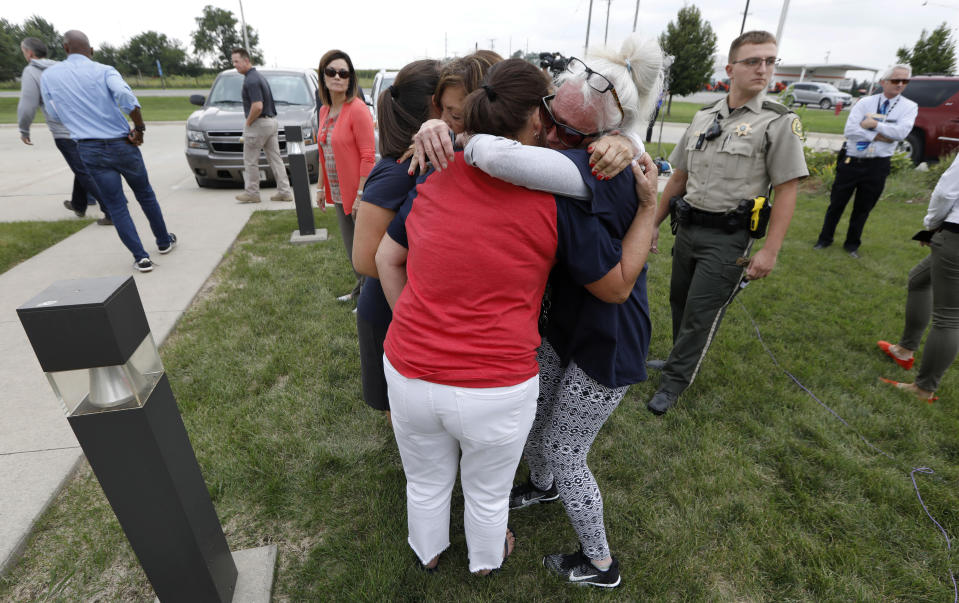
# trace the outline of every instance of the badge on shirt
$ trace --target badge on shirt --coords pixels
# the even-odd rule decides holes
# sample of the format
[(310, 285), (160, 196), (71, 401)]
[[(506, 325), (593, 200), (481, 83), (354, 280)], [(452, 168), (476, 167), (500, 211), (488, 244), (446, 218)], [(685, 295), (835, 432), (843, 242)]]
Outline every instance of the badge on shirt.
[(747, 136), (751, 131), (751, 125), (745, 122), (739, 124), (735, 127), (734, 132), (739, 136)]
[(803, 132), (801, 120), (797, 116), (793, 121), (791, 125), (792, 132), (799, 138), (803, 138)]

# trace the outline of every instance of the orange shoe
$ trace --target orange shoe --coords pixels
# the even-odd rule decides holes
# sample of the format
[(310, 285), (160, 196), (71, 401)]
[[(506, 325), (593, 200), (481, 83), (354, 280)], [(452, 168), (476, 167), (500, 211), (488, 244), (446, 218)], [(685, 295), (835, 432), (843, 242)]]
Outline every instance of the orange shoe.
[(925, 398), (918, 396), (914, 388), (914, 384), (899, 382), (885, 378), (879, 377), (880, 381), (893, 386), (900, 390), (911, 394), (922, 400), (924, 400), (931, 404), (933, 402), (939, 399), (938, 396), (932, 395), (927, 398)]
[(890, 348), (892, 344), (883, 340), (879, 340), (876, 345), (887, 355), (892, 359), (901, 367), (905, 370), (911, 370), (914, 364), (915, 359), (913, 356), (907, 360), (901, 359), (894, 355)]

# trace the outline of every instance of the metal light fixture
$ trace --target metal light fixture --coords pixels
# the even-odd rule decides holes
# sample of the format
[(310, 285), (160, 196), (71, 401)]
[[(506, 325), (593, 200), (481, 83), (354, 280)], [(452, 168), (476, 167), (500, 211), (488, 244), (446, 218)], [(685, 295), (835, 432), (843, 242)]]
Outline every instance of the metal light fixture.
[(130, 276), (58, 281), (16, 310), (39, 361), (98, 480), (160, 601), (232, 601), (238, 572), (215, 511), (153, 339), (134, 281)]
[(329, 237), (326, 229), (316, 230), (310, 193), (308, 171), (303, 140), (303, 128), (298, 125), (287, 125), (284, 130), (290, 170), (290, 178), (293, 191), (298, 223), (298, 230), (292, 233), (290, 242), (294, 244), (303, 244), (324, 241)]

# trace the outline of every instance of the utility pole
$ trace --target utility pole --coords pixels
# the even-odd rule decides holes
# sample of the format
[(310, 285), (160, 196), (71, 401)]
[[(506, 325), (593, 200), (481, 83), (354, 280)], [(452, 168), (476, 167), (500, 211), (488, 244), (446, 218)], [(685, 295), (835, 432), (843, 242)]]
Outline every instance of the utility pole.
[(610, 12), (611, 4), (612, 0), (607, 0), (607, 12), (605, 29), (604, 40), (604, 45), (608, 44), (607, 43), (608, 37), (608, 29)]
[(489, 50), (495, 50), (495, 46), (494, 44), (495, 38), (491, 38), (489, 39), (490, 47), (489, 45)]
[(244, 43), (244, 47), (249, 54), (251, 52), (247, 38), (247, 33), (245, 21), (244, 13), (242, 5), (242, 0), (238, 0), (241, 16), (241, 27), (242, 35)]
[(632, 30), (634, 34), (635, 33), (637, 25), (639, 7), (640, 5), (640, 0), (636, 0), (636, 7), (634, 15), (634, 21)]
[(783, 0), (780, 18), (776, 33), (776, 38), (778, 47), (782, 49), (782, 34), (786, 17), (788, 10), (789, 4), (789, 0)]
[(591, 17), (593, 2), (593, 0), (589, 0), (589, 5), (588, 20), (587, 24), (586, 39), (584, 47), (584, 58), (588, 48), (589, 42), (589, 38), (591, 23)]
[(743, 19), (741, 27), (740, 36), (744, 32), (744, 28), (749, 6), (749, 0), (746, 0), (746, 4), (745, 9), (743, 15)]
[(448, 57), (448, 34), (444, 32), (444, 55), (443, 57), (444, 59)]

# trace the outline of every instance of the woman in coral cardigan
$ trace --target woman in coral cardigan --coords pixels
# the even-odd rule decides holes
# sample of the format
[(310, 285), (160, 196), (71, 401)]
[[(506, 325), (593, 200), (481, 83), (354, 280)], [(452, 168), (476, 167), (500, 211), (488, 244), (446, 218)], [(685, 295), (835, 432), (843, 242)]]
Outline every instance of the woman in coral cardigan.
[[(375, 162), (373, 121), (370, 112), (362, 99), (357, 97), (357, 77), (350, 58), (345, 52), (333, 49), (324, 54), (319, 63), (320, 93), (323, 106), (320, 110), (318, 140), (323, 177), (323, 193), (317, 195), (317, 206), (334, 205), (343, 241), (352, 267), (352, 253), (356, 208), (361, 197), (366, 179)], [(362, 280), (357, 272), (357, 280), (352, 291), (337, 298), (341, 302), (351, 302), (359, 295)]]

